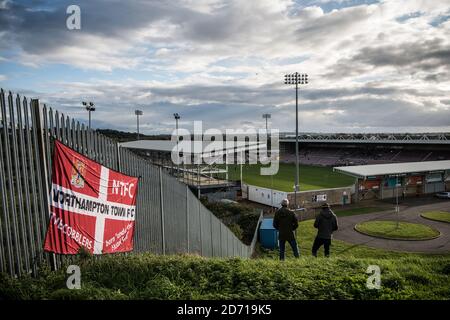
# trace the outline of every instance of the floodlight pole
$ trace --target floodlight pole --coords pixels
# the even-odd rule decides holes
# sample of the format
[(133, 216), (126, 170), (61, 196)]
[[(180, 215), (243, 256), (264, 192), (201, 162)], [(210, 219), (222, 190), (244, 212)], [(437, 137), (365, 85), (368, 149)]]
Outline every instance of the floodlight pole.
[(398, 173), (396, 176), (396, 208), (397, 218), (396, 229), (400, 228), (399, 227), (399, 207), (398, 190)]
[(140, 137), (139, 126), (139, 116), (143, 115), (143, 111), (139, 110), (135, 110), (135, 114), (137, 117), (137, 139), (138, 141)]
[(241, 188), (242, 191), (243, 178), (243, 174), (242, 172), (243, 164), (244, 161), (243, 156), (244, 156), (242, 150), (240, 152), (240, 174)]
[(179, 179), (179, 149), (178, 145), (179, 141), (178, 126), (178, 120), (181, 118), (179, 114), (177, 113), (175, 113), (173, 114), (176, 122), (176, 126), (177, 142), (177, 149), (176, 147), (177, 155), (177, 160), (178, 158), (177, 167), (177, 179)]
[(294, 203), (295, 209), (298, 209), (297, 198), (297, 193), (299, 190), (299, 155), (298, 134), (298, 81), (295, 82), (296, 88), (296, 142), (295, 146), (296, 160), (296, 167), (295, 186), (295, 190)]
[(274, 208), (273, 195), (273, 175), (271, 175), (271, 208), (272, 212)]
[(301, 74), (296, 72), (294, 73), (285, 75), (285, 84), (295, 84), (296, 96), (296, 141), (295, 145), (296, 161), (296, 171), (294, 191), (294, 208), (298, 210), (297, 198), (297, 194), (299, 190), (299, 147), (298, 134), (299, 136), (298, 129), (298, 84), (308, 84), (308, 74)]
[(91, 128), (91, 112), (95, 111), (95, 106), (93, 102), (87, 102), (83, 101), (82, 103), (83, 107), (84, 105), (89, 114), (89, 131)]
[(271, 117), (271, 114), (265, 113), (267, 114), (263, 114), (262, 116), (265, 120), (266, 128), (266, 132), (268, 132), (268, 119), (272, 118)]
[[(272, 118), (271, 117), (271, 114), (266, 113), (261, 116), (265, 119), (266, 123), (266, 134), (269, 135), (268, 126), (268, 119)], [(271, 210), (273, 210), (273, 175), (271, 175)], [(268, 144), (267, 147), (268, 148), (269, 148)], [(272, 153), (271, 156), (272, 158)], [(269, 138), (268, 139), (269, 141)]]

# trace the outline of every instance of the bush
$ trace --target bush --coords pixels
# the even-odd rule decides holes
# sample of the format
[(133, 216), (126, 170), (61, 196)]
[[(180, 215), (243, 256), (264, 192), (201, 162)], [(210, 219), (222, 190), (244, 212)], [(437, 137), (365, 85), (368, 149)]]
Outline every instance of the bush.
[(417, 284), (427, 285), (431, 283), (431, 281), (429, 277), (425, 275), (416, 273), (408, 273), (405, 275), (405, 279)]
[(231, 230), (232, 230), (235, 235), (246, 244), (250, 244), (253, 238), (259, 216), (259, 212), (254, 208), (248, 205), (237, 203), (239, 204), (215, 202), (210, 202), (205, 198), (200, 199), (204, 205)]
[(442, 273), (448, 275), (450, 275), (450, 264), (448, 264), (444, 266), (442, 270)]
[(257, 227), (258, 220), (259, 218), (259, 214), (257, 213), (251, 212), (249, 213), (245, 213), (241, 215), (238, 221), (239, 226), (242, 228), (243, 232), (242, 239), (244, 243), (250, 244), (253, 238), (255, 230)]
[(178, 286), (165, 276), (161, 275), (156, 275), (155, 277), (146, 283), (144, 289), (137, 293), (136, 298), (139, 299), (155, 299), (170, 300), (179, 299), (183, 298), (183, 292), (182, 288)]
[(383, 276), (382, 281), (382, 286), (390, 289), (396, 291), (398, 291), (404, 288), (404, 283), (403, 285), (404, 279), (399, 276), (389, 276), (385, 278)]
[(228, 227), (235, 235), (238, 239), (242, 239), (244, 234), (241, 227), (237, 224), (235, 223), (231, 223), (233, 224), (229, 224)]
[[(112, 255), (88, 261), (81, 269), (81, 290), (70, 290), (66, 288), (67, 275), (64, 268), (56, 272), (44, 271), (37, 279), (26, 276), (16, 279), (0, 274), (0, 299), (184, 299), (422, 299), (448, 299), (448, 290), (450, 286), (450, 277), (435, 271), (442, 269), (442, 265), (449, 265), (448, 258), (421, 257), (413, 260), (406, 258), (361, 259), (352, 257), (323, 259), (304, 256), (300, 259), (288, 259), (283, 262), (273, 259), (256, 259), (252, 260), (207, 258), (186, 255), (172, 256), (158, 256), (149, 254)], [(378, 264), (382, 270), (382, 283), (380, 290), (371, 290), (366, 287), (367, 275), (365, 271), (369, 264)], [(420, 274), (413, 271), (420, 264)]]
[(54, 300), (124, 300), (128, 299), (128, 296), (120, 292), (120, 290), (113, 290), (106, 288), (97, 288), (90, 284), (82, 286), (80, 290), (74, 289), (73, 290), (65, 288), (54, 291), (49, 294), (48, 298)]

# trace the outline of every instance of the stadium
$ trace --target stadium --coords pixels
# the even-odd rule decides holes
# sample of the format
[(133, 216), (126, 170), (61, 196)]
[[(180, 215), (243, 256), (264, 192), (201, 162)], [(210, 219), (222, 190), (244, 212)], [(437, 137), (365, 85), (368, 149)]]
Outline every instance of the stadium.
[[(450, 135), (446, 133), (439, 133), (427, 134), (304, 134), (299, 136), (300, 162), (305, 165), (316, 165), (329, 167), (359, 166), (389, 164), (398, 164), (399, 168), (406, 170), (409, 163), (427, 162), (424, 166), (424, 170), (420, 175), (418, 171), (407, 180), (403, 174), (400, 183), (386, 180), (380, 181), (380, 177), (371, 176), (362, 183), (357, 183), (355, 192), (359, 190), (360, 194), (354, 198), (358, 202), (361, 198), (361, 194), (367, 199), (382, 199), (396, 196), (394, 191), (379, 192), (383, 186), (392, 188), (393, 184), (399, 185), (406, 196), (417, 196), (445, 191), (449, 188), (448, 169), (448, 163), (443, 162), (443, 167), (436, 170), (432, 169), (432, 163), (450, 159)], [(281, 162), (290, 163), (295, 162), (295, 135), (285, 134), (280, 138)], [(385, 172), (392, 175), (404, 172)], [(345, 173), (345, 170), (337, 170), (337, 172)], [(342, 181), (341, 186), (346, 183)]]
[[(95, 308), (103, 313), (110, 310), (116, 318), (140, 305), (166, 318), (224, 318), (281, 318), (281, 309), (303, 317), (309, 304), (295, 300), (321, 300), (310, 305), (316, 316), (336, 316), (339, 303), (323, 304), (327, 300), (393, 300), (392, 305), (436, 311), (435, 305), (403, 304), (395, 300), (450, 300), (450, 14), (450, 1), (362, 0), (258, 0), (96, 1), (0, 0), (0, 273), (0, 315), (8, 305), (15, 316), (23, 309), (36, 313), (36, 308), (22, 308), (9, 300), (150, 300), (149, 304), (122, 304), (120, 308)], [(341, 314), (366, 315), (353, 311), (354, 303)], [(61, 315), (75, 306), (62, 304)], [(178, 301), (158, 304), (162, 299)]]
[[(135, 133), (92, 129), (33, 99), (16, 99), (2, 90), (0, 95), (2, 120), (0, 152), (1, 216), (3, 239), (0, 243), (0, 269), (20, 280), (3, 277), (1, 293), (8, 297), (23, 297), (23, 292), (42, 298), (55, 297), (46, 281), (30, 287), (22, 280), (25, 273), (33, 275), (33, 281), (41, 281), (42, 266), (51, 266), (51, 273), (63, 274), (65, 266), (76, 259), (88, 259), (93, 267), (110, 268), (125, 264), (132, 274), (149, 266), (160, 269), (160, 263), (171, 267), (175, 261), (186, 266), (191, 263), (207, 268), (219, 262), (221, 271), (229, 270), (232, 257), (242, 259), (242, 267), (251, 269), (255, 278), (269, 270), (279, 273), (279, 266), (273, 264), (280, 249), (273, 221), (281, 203), (287, 199), (301, 231), (294, 235), (304, 256), (301, 260), (293, 259), (295, 252), (288, 250), (285, 257), (293, 268), (313, 266), (319, 270), (325, 266), (338, 279), (334, 264), (342, 259), (358, 266), (368, 258), (394, 265), (406, 282), (418, 291), (417, 297), (428, 298), (428, 286), (422, 287), (400, 269), (415, 259), (437, 268), (446, 263), (450, 235), (448, 195), (450, 166), (449, 155), (449, 134), (300, 134), (283, 133), (279, 141), (279, 149), (272, 150), (269, 159), (280, 165), (276, 175), (260, 175), (267, 165), (248, 163), (254, 155), (264, 155), (273, 140), (250, 142), (242, 135), (240, 143), (211, 151), (203, 151), (209, 140), (202, 141), (200, 150), (181, 148), (182, 140), (176, 135), (170, 140), (141, 134), (138, 140), (134, 140)], [(96, 184), (84, 183), (86, 171), (97, 180), (109, 175), (131, 179), (127, 182), (112, 181), (112, 187), (122, 185), (128, 196), (137, 184), (136, 207), (128, 205), (122, 209), (134, 214), (125, 216), (110, 214), (111, 219), (119, 219), (122, 229), (105, 241), (111, 251), (125, 247), (131, 254), (90, 260), (91, 254), (102, 255), (101, 241), (89, 241), (90, 234), (76, 231), (78, 224), (63, 223), (57, 214), (84, 197), (78, 188), (91, 187)], [(333, 257), (326, 263), (315, 259), (316, 251), (310, 254), (315, 232), (314, 223), (323, 208), (329, 205), (339, 220), (339, 229), (333, 236)], [(126, 295), (116, 297), (172, 298), (172, 293), (147, 291), (137, 279), (130, 280), (134, 289), (122, 287)], [(437, 297), (444, 298), (448, 290), (445, 275), (437, 274), (429, 267), (418, 274), (425, 274), (441, 292)], [(60, 229), (71, 234), (69, 241), (80, 241), (80, 248), (76, 252), (73, 244), (66, 248), (63, 240), (50, 240)], [(296, 137), (299, 141), (300, 189), (295, 191), (296, 158), (295, 149)], [(244, 159), (238, 164), (195, 163), (199, 159)], [(99, 208), (109, 208), (108, 198), (97, 191), (100, 198), (85, 198)], [(387, 297), (393, 289), (406, 299), (408, 290), (388, 286), (381, 289), (379, 298)], [(193, 292), (179, 289), (183, 296), (192, 298), (203, 297), (202, 289), (198, 288)], [(175, 279), (169, 272), (164, 275), (178, 286), (185, 286), (185, 276)], [(77, 191), (57, 186), (59, 179), (68, 179)], [(370, 293), (362, 277), (356, 296)], [(64, 191), (64, 200), (49, 197), (51, 176), (54, 195)], [(285, 298), (291, 297), (286, 291), (277, 289), (267, 294)], [(51, 157), (62, 145), (71, 155)], [(160, 290), (160, 281), (148, 280), (145, 285)], [(261, 286), (256, 290), (249, 288), (252, 298), (260, 298)], [(161, 271), (135, 274), (140, 278), (146, 279)], [(74, 206), (75, 217), (88, 209), (83, 206)], [(55, 256), (46, 251), (54, 245), (57, 250), (66, 250)], [(211, 272), (205, 271), (206, 283), (216, 282)], [(107, 225), (103, 223), (89, 226), (96, 233)], [(103, 212), (87, 212), (90, 218), (100, 215), (105, 222)], [(62, 298), (71, 296), (71, 289), (61, 289)], [(213, 297), (222, 297), (222, 289), (212, 289)], [(194, 275), (189, 287), (196, 287), (198, 275)], [(106, 190), (109, 182), (97, 183), (98, 188)], [(184, 161), (176, 164), (172, 157), (174, 153)], [(50, 225), (47, 216), (49, 206), (53, 210)], [(89, 280), (92, 286), (98, 286), (95, 276)], [(308, 290), (307, 299), (314, 288), (302, 283)], [(328, 288), (319, 297), (328, 297)], [(193, 272), (181, 267), (183, 274)], [(129, 138), (116, 139), (120, 134)], [(302, 298), (297, 290), (294, 297)], [(109, 283), (99, 285), (109, 288)], [(247, 271), (237, 270), (238, 275)], [(98, 173), (90, 173), (94, 167)]]
[[(307, 133), (299, 135), (300, 191), (300, 202), (304, 206), (320, 206), (320, 201), (314, 204), (309, 199), (320, 194), (325, 196), (333, 204), (356, 202), (363, 200), (395, 198), (398, 189), (402, 197), (419, 197), (449, 190), (448, 164), (445, 160), (450, 160), (450, 133), (418, 134), (321, 134)], [(250, 150), (259, 147), (258, 144), (242, 146), (239, 150), (233, 147), (223, 151), (224, 155), (221, 160), (225, 162), (225, 154), (232, 154), (234, 158), (241, 152), (246, 153), (246, 162), (242, 166), (238, 164), (222, 165), (190, 166), (175, 167), (171, 159), (171, 153), (176, 145), (165, 140), (145, 140), (125, 142), (122, 146), (139, 152), (153, 163), (162, 166), (173, 175), (180, 177), (181, 181), (191, 186), (195, 193), (202, 189), (201, 195), (217, 199), (226, 198), (234, 200), (243, 198), (277, 208), (281, 200), (293, 192), (295, 183), (295, 133), (281, 133), (279, 141), (279, 169), (276, 175), (261, 175), (260, 171), (262, 164), (248, 164), (248, 155)], [(410, 172), (400, 172), (403, 176), (396, 182), (393, 175), (399, 172), (387, 172), (383, 176), (366, 176), (360, 177), (344, 172), (340, 167), (395, 164), (404, 169), (411, 163), (423, 163), (423, 168)], [(433, 168), (434, 163), (442, 163), (443, 167)], [(339, 190), (348, 197), (336, 196)], [(260, 193), (260, 197), (255, 197), (256, 193)], [(239, 137), (244, 142), (246, 137)]]

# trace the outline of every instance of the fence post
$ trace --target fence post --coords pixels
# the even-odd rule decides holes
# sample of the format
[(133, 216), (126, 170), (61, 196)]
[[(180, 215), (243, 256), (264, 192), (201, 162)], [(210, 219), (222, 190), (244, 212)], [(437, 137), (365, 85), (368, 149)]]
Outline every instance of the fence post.
[(187, 249), (187, 253), (191, 252), (190, 251), (190, 247), (189, 242), (190, 241), (189, 236), (189, 231), (190, 233), (189, 226), (189, 188), (186, 184), (186, 231)]
[(209, 221), (210, 225), (210, 232), (211, 238), (210, 236), (211, 244), (211, 257), (214, 257), (214, 249), (213, 232), (213, 215), (212, 213), (209, 215), (210, 217)]
[[(48, 176), (49, 178), (46, 154), (46, 150), (44, 138), (44, 135), (46, 128), (43, 128), (41, 120), (41, 111), (39, 107), (39, 99), (31, 99), (31, 107), (33, 110), (32, 114), (33, 118), (32, 123), (35, 125), (37, 134), (37, 140), (38, 146), (36, 146), (37, 150), (38, 157), (38, 161), (43, 177), (41, 180), (41, 187), (43, 191), (43, 199), (41, 199), (44, 203), (44, 207), (47, 211), (45, 216), (49, 217), (50, 213), (50, 205), (48, 200), (48, 196), (50, 192), (50, 187), (48, 184)], [(50, 260), (52, 271), (57, 269), (56, 263), (56, 259), (55, 254), (50, 254)]]
[(117, 160), (117, 171), (121, 172), (121, 166), (120, 149), (120, 143), (118, 143), (116, 144)]
[(165, 246), (165, 237), (164, 214), (164, 207), (163, 200), (164, 202), (163, 189), (162, 169), (162, 167), (159, 167), (160, 193), (160, 201), (161, 221), (161, 225), (162, 245), (162, 252), (164, 256), (166, 251)]
[(223, 224), (220, 220), (219, 222), (219, 255), (217, 256), (222, 257), (223, 257), (223, 252), (222, 235), (222, 226)]
[(199, 222), (199, 226), (200, 244), (200, 255), (203, 256), (203, 245), (202, 228), (202, 220), (201, 207), (202, 205), (200, 201), (199, 200), (198, 210)]
[[(10, 213), (10, 207), (12, 204), (12, 200), (8, 201), (7, 198), (14, 199), (14, 195), (12, 192), (12, 180), (10, 172), (10, 158), (9, 135), (8, 131), (9, 127), (6, 114), (6, 106), (4, 92), (1, 88), (0, 95), (0, 114), (3, 128), (2, 132), (3, 140), (0, 136), (0, 177), (2, 200), (2, 209), (4, 220), (6, 233), (6, 246), (8, 257), (7, 259), (10, 275), (14, 276), (16, 268), (16, 260), (21, 257), (16, 252), (15, 245), (13, 246), (16, 242), (16, 238), (14, 238), (14, 232), (11, 232), (12, 224)], [(20, 263), (18, 263), (18, 272), (20, 272)], [(12, 207), (11, 212), (14, 212), (14, 207)], [(5, 148), (3, 155), (3, 144)]]

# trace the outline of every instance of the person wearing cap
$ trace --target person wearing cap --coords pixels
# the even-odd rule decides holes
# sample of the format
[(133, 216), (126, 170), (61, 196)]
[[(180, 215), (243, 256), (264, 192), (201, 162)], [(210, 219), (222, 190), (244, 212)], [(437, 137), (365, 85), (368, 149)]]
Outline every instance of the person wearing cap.
[(294, 232), (298, 227), (298, 222), (294, 212), (288, 208), (289, 203), (288, 199), (283, 199), (281, 203), (282, 207), (276, 211), (273, 221), (273, 227), (278, 230), (279, 246), (279, 254), (280, 260), (285, 260), (285, 245), (286, 241), (289, 243), (293, 251), (295, 257), (298, 258), (299, 256), (299, 252)]
[(322, 245), (324, 246), (325, 256), (329, 257), (330, 252), (330, 248), (332, 237), (332, 233), (338, 229), (338, 222), (336, 216), (331, 209), (328, 203), (324, 203), (322, 206), (321, 211), (315, 218), (314, 227), (318, 229), (317, 235), (314, 241), (312, 249), (312, 255), (317, 257), (317, 252)]

